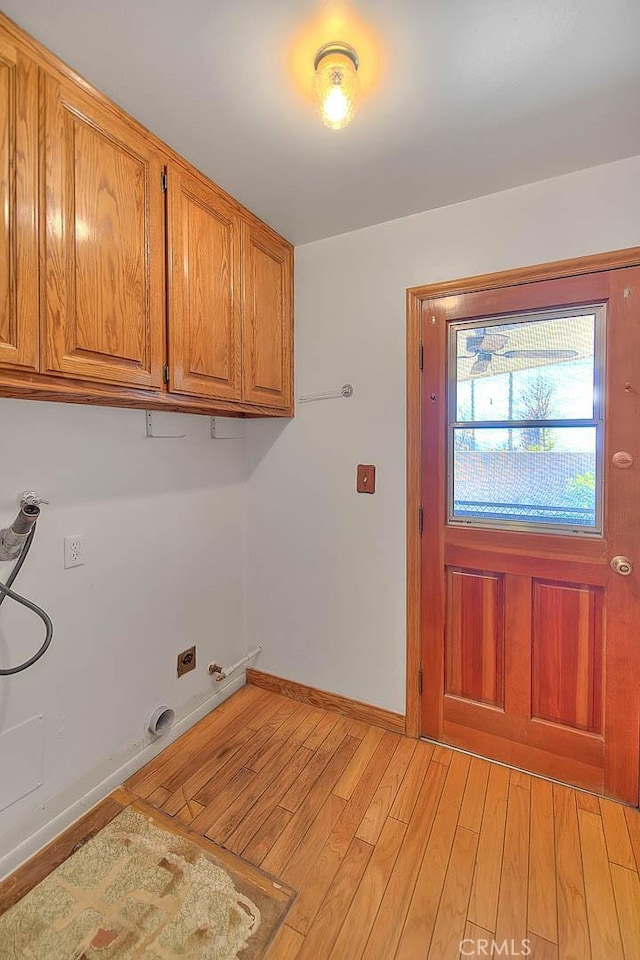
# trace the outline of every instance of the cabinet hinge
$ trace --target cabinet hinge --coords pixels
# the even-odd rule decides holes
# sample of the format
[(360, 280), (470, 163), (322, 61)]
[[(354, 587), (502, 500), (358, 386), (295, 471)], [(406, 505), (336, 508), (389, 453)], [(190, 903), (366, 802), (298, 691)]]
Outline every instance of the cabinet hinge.
[(163, 192), (166, 192), (168, 188), (168, 176), (166, 171), (163, 171), (161, 175), (161, 188)]
[(423, 689), (423, 675), (422, 666), (420, 666), (418, 674), (418, 690), (420, 695), (422, 695)]
[(423, 534), (424, 526), (424, 511), (421, 505), (418, 512), (418, 518), (419, 532), (421, 536)]
[(170, 365), (166, 364), (163, 367), (163, 382), (167, 384), (169, 383), (169, 366)]
[(422, 341), (419, 346), (419, 369), (423, 371), (424, 365), (424, 346)]

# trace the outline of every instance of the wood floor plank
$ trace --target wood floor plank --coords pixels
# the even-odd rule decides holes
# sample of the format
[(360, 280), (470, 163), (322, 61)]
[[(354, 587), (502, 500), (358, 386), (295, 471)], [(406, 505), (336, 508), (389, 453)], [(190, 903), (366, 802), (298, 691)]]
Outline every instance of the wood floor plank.
[(382, 740), (366, 768), (355, 790), (315, 863), (309, 863), (307, 876), (314, 879), (308, 884), (300, 880), (300, 894), (290, 912), (290, 923), (303, 933), (308, 929), (336, 875), (342, 861), (348, 850), (363, 816), (367, 809), (388, 765), (389, 758), (387, 741)]
[(607, 853), (602, 820), (596, 815), (580, 809), (578, 816), (585, 884), (592, 960), (609, 960), (613, 957), (623, 957), (623, 950)]
[(634, 853), (636, 865), (636, 870), (640, 872), (640, 810), (626, 807), (625, 806), (624, 811), (632, 847)]
[(262, 863), (263, 869), (276, 876), (281, 873), (327, 797), (355, 753), (360, 742), (357, 738), (346, 737), (340, 744), (329, 762), (307, 796), (305, 802), (295, 813)]
[[(254, 766), (247, 767), (255, 774), (245, 789), (232, 798), (226, 806), (216, 804), (215, 809), (218, 815), (205, 832), (208, 837), (218, 843), (226, 843), (227, 839), (240, 825), (246, 816), (265, 791), (278, 777), (281, 771), (287, 767), (301, 748), (299, 738), (291, 736), (280, 742), (278, 751), (272, 755), (271, 762), (256, 774)], [(304, 764), (298, 764), (299, 769), (304, 769)]]
[(223, 809), (234, 800), (238, 793), (246, 789), (248, 785), (252, 783), (256, 775), (254, 772), (243, 766), (239, 766), (229, 778), (222, 781), (220, 789), (206, 807), (201, 803), (201, 810), (190, 824), (192, 830), (205, 836), (212, 820), (216, 818), (219, 809)]
[(242, 854), (243, 858), (256, 865), (260, 864), (272, 848), (276, 841), (284, 831), (293, 816), (290, 812), (280, 807), (276, 807), (263, 823), (243, 850)]
[(285, 923), (280, 928), (277, 932), (267, 953), (266, 960), (295, 960), (300, 954), (300, 950), (303, 943), (303, 937)]
[(205, 766), (212, 775), (197, 791), (193, 790), (193, 777), (188, 780), (186, 787), (194, 798), (206, 806), (215, 799), (224, 784), (237, 769), (244, 767), (256, 773), (266, 765), (266, 756), (271, 760), (284, 743), (295, 736), (295, 732), (305, 717), (309, 708), (296, 704), (295, 710), (287, 714), (279, 710), (256, 731), (251, 731), (252, 735), (249, 739), (242, 742), (238, 748), (219, 750)]
[(479, 834), (481, 826), (486, 792), (490, 768), (490, 764), (486, 761), (473, 756), (471, 763), (459, 819), (459, 825)]
[(490, 956), (491, 945), (493, 940), (494, 934), (485, 930), (477, 925), (467, 921), (464, 932), (464, 937), (460, 945), (460, 960), (466, 960), (467, 957), (475, 957)]
[[(245, 744), (250, 743), (261, 745), (268, 734), (264, 732), (257, 732), (247, 727), (243, 727), (233, 730), (228, 739), (224, 737), (215, 740), (206, 755), (201, 756), (200, 765), (195, 767), (189, 775), (185, 774), (184, 780), (178, 779), (170, 791), (169, 795), (162, 808), (165, 813), (172, 816), (191, 798), (195, 798), (200, 791), (238, 752)], [(233, 772), (236, 768), (227, 768)]]
[(553, 789), (554, 803), (554, 822), (556, 846), (557, 870), (558, 932), (559, 960), (575, 960), (590, 956), (589, 936), (586, 901), (575, 793), (566, 787), (554, 783)]
[(147, 798), (148, 802), (157, 807), (161, 808), (162, 806), (170, 796), (170, 792), (165, 787), (159, 786)]
[(608, 857), (610, 861), (632, 870), (637, 869), (623, 805), (601, 797), (600, 807)]
[(224, 809), (224, 803), (231, 802), (235, 795), (228, 787), (232, 780), (236, 788), (246, 786), (257, 775), (244, 763), (266, 744), (273, 733), (266, 724), (261, 731), (253, 732), (251, 738), (231, 747), (226, 754), (223, 750), (210, 762), (205, 765), (203, 773), (211, 774), (202, 788), (194, 793), (194, 788), (201, 779), (196, 773), (191, 776), (182, 790), (177, 788), (162, 809), (169, 813), (177, 812), (181, 792), (185, 802), (192, 798), (201, 803), (204, 809), (193, 824), (193, 829), (203, 834), (207, 831), (218, 815), (219, 810)]
[(267, 697), (263, 704), (258, 704), (256, 708), (244, 712), (244, 724), (255, 731), (259, 730), (263, 723), (275, 712), (286, 715), (294, 711), (296, 707), (296, 703), (288, 698), (277, 694), (274, 699)]
[(298, 705), (295, 711), (273, 733), (265, 747), (256, 753), (245, 765), (257, 773), (261, 773), (265, 768), (269, 767), (285, 745), (294, 743), (300, 745), (304, 742), (312, 728), (315, 710), (305, 705)]
[(624, 952), (625, 960), (640, 960), (640, 878), (636, 872), (627, 869), (613, 862), (610, 868)]
[(432, 758), (435, 762), (439, 762), (448, 766), (451, 762), (454, 753), (455, 752), (448, 748), (438, 744), (434, 746)]
[[(321, 745), (315, 752), (309, 763), (303, 769), (296, 780), (291, 786), (281, 801), (281, 805), (292, 812), (297, 810), (334, 755), (338, 747), (347, 736), (350, 722), (347, 718), (340, 718)], [(358, 738), (349, 738), (353, 740)]]
[(390, 816), (407, 823), (410, 821), (416, 802), (421, 791), (425, 776), (433, 755), (433, 745), (425, 742), (418, 742), (415, 751), (390, 812)]
[(510, 783), (509, 791), (498, 908), (496, 927), (496, 941), (513, 940), (521, 942), (527, 937), (527, 919), (529, 863), (530, 821), (530, 790), (522, 787), (518, 781)]
[(576, 793), (576, 800), (578, 809), (580, 809), (600, 815), (600, 807), (599, 798), (594, 795), (580, 791)]
[(192, 757), (201, 757), (206, 744), (226, 735), (229, 728), (236, 729), (233, 725), (237, 720), (242, 725), (254, 706), (268, 703), (268, 698), (251, 693), (249, 687), (243, 687), (235, 695), (215, 709), (202, 720), (161, 752), (157, 757), (130, 777), (125, 783), (125, 787), (136, 795), (145, 798), (170, 777), (173, 772), (182, 768)]
[(510, 783), (515, 786), (519, 786), (523, 789), (531, 790), (532, 780), (537, 778), (533, 778), (528, 774), (519, 770), (510, 770)]
[(313, 752), (305, 747), (298, 747), (292, 758), (276, 777), (266, 788), (253, 806), (247, 811), (237, 827), (225, 841), (225, 846), (234, 852), (241, 853), (286, 793), (301, 771), (313, 756)]
[(344, 922), (329, 956), (329, 960), (343, 960), (346, 956), (352, 960), (360, 960), (364, 953), (369, 933), (385, 891), (407, 828), (403, 822), (389, 818), (386, 822), (348, 910)]
[(454, 838), (471, 759), (463, 753), (453, 753), (434, 822), (427, 845), (395, 955), (396, 960), (412, 960), (425, 953), (430, 943), (442, 889)]
[(528, 916), (528, 929), (547, 941), (558, 944), (555, 839), (554, 829), (553, 788), (550, 782), (535, 777), (531, 785), (531, 809)]
[(343, 811), (347, 801), (330, 793), (307, 831), (279, 876), (287, 884), (294, 889), (298, 889), (310, 871)]
[(195, 818), (201, 813), (204, 808), (196, 800), (190, 800), (180, 809), (175, 818), (186, 825), (190, 825)]
[[(547, 940), (530, 931), (527, 937), (527, 946), (530, 952), (529, 955), (532, 960), (558, 960), (558, 948), (557, 944)], [(522, 954), (524, 950), (524, 945), (517, 945)]]
[(371, 729), (370, 725), (363, 721), (356, 719), (352, 719), (350, 725), (349, 734), (363, 740), (365, 736)]
[(365, 814), (356, 833), (358, 838), (375, 845), (379, 838), (394, 801), (416, 748), (416, 742), (408, 739), (400, 739), (389, 764)]
[[(178, 830), (199, 830), (299, 892), (266, 958), (270, 960), (445, 960), (450, 957), (523, 956), (526, 942), (534, 960), (640, 960), (640, 814), (635, 810), (437, 745), (412, 739), (255, 687), (248, 687), (231, 697), (130, 779), (134, 792), (117, 791), (84, 821), (94, 827), (133, 801), (148, 812), (168, 808)], [(0, 899), (51, 866), (46, 857), (58, 857), (78, 840), (72, 828), (40, 858), (0, 886)]]
[(437, 915), (429, 953), (429, 960), (457, 960), (460, 952), (460, 944), (464, 937), (465, 926), (479, 836), (477, 832), (458, 826), (455, 833), (453, 845)]
[(349, 764), (333, 789), (334, 794), (346, 800), (350, 798), (358, 783), (362, 774), (383, 738), (390, 744), (390, 756), (392, 744), (394, 749), (399, 740), (399, 736), (386, 732), (378, 727), (371, 727), (365, 736)]
[(366, 960), (387, 960), (394, 955), (402, 930), (418, 874), (429, 838), (448, 771), (446, 765), (435, 763), (429, 766), (395, 865), (372, 929), (366, 948)]
[[(341, 862), (333, 883), (323, 897), (313, 923), (305, 938), (304, 944), (297, 960), (318, 960), (327, 956), (334, 944), (373, 851), (373, 847), (365, 842), (354, 839)], [(291, 915), (287, 919), (291, 923)]]
[(483, 929), (495, 932), (507, 808), (509, 784), (509, 770), (500, 766), (492, 766), (489, 775), (483, 816), (479, 840), (476, 868), (472, 885), (468, 915), (469, 921)]
[(321, 711), (321, 715), (314, 729), (309, 735), (304, 745), (307, 749), (316, 750), (320, 747), (330, 732), (339, 720), (339, 714)]

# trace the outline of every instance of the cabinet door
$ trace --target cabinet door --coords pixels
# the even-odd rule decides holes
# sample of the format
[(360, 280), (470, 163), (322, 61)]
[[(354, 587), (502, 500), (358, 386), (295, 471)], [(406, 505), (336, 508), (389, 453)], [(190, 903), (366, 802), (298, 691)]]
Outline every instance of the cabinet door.
[(45, 252), (46, 274), (42, 345), (44, 371), (91, 380), (148, 388), (161, 386), (164, 357), (164, 196), (162, 192), (162, 161), (144, 132), (72, 83), (47, 74), (45, 85), (45, 129), (46, 137), (45, 192), (46, 214)]
[(292, 300), (292, 279), (293, 257), (291, 247), (257, 224), (245, 222), (243, 226), (243, 330), (243, 400), (278, 408), (289, 408), (292, 404), (292, 353), (293, 331)]
[(208, 398), (238, 399), (241, 395), (240, 284), (240, 217), (213, 187), (173, 165), (168, 176), (169, 230), (169, 314), (168, 318), (170, 383), (170, 391)]
[(24, 55), (11, 39), (0, 33), (0, 367), (33, 370), (38, 368), (38, 234), (37, 230), (38, 164), (38, 70), (36, 64)]

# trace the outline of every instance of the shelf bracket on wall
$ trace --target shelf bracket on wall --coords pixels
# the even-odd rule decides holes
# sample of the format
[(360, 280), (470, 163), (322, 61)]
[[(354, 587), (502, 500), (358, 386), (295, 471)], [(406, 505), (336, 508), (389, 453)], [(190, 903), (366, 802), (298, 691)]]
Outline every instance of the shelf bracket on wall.
[(154, 432), (153, 411), (145, 411), (146, 425), (146, 434), (147, 438), (160, 439), (184, 439), (188, 434), (174, 434), (158, 433)]
[(349, 398), (353, 396), (354, 392), (354, 388), (352, 384), (346, 383), (338, 390), (330, 391), (326, 392), (299, 396), (297, 400), (301, 403), (330, 399), (345, 398)]

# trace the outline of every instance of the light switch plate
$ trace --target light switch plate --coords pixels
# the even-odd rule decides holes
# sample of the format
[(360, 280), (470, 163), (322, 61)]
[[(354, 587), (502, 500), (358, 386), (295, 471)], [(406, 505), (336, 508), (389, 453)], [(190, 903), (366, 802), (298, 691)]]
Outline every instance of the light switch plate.
[(357, 467), (357, 476), (356, 491), (359, 493), (375, 494), (376, 470), (375, 465), (369, 464), (359, 464)]

